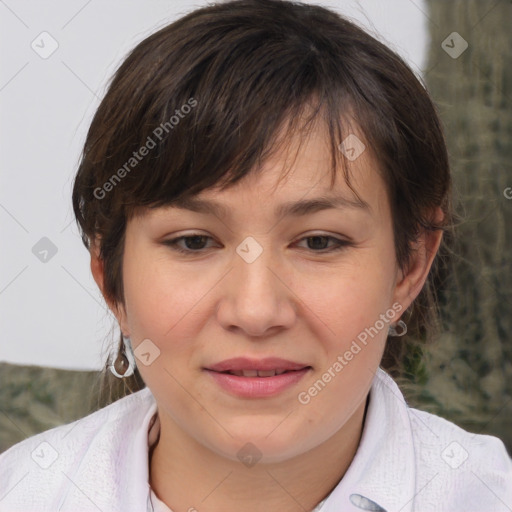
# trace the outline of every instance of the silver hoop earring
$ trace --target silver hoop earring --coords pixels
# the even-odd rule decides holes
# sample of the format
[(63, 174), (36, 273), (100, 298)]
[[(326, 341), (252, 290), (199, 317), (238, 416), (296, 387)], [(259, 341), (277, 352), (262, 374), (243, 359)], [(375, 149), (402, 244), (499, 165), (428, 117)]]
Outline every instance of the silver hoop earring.
[[(390, 325), (388, 333), (389, 336), (395, 337), (399, 337), (405, 335), (407, 332), (407, 327), (406, 323), (402, 320), (400, 320), (394, 325)], [(398, 331), (397, 327), (399, 327)]]
[(118, 378), (125, 378), (133, 375), (136, 365), (132, 350), (130, 338), (122, 335), (123, 343), (121, 348), (114, 362), (109, 367), (110, 371)]

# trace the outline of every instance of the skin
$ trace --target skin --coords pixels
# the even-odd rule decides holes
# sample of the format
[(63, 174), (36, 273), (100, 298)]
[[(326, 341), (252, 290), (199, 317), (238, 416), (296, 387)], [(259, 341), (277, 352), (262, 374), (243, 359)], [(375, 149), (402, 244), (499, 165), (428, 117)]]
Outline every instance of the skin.
[[(175, 512), (195, 510), (213, 512), (240, 510), (293, 512), (311, 510), (338, 484), (354, 457), (361, 436), (366, 399), (385, 347), (388, 324), (306, 405), (299, 403), (297, 393), (307, 390), (349, 348), (353, 340), (397, 302), (404, 312), (421, 290), (441, 240), (442, 232), (423, 234), (416, 245), (411, 263), (404, 273), (398, 267), (395, 256), (390, 207), (384, 185), (369, 150), (350, 163), (351, 183), (371, 209), (349, 208), (323, 210), (300, 217), (275, 218), (273, 209), (282, 203), (327, 194), (355, 198), (342, 178), (330, 189), (329, 151), (325, 129), (318, 124), (300, 149), (287, 178), (281, 181), (283, 167), (298, 148), (295, 135), (287, 147), (265, 162), (260, 172), (251, 174), (227, 191), (205, 190), (198, 197), (212, 199), (227, 206), (232, 215), (226, 218), (169, 207), (148, 211), (128, 222), (123, 260), (124, 304), (109, 304), (124, 334), (131, 338), (134, 352), (143, 339), (149, 339), (160, 349), (160, 356), (147, 366), (137, 361), (140, 373), (157, 401), (162, 434), (150, 462), (150, 483), (157, 496)], [(274, 356), (310, 365), (313, 369), (297, 384), (274, 397), (247, 399), (235, 397), (219, 388), (202, 368), (235, 356), (265, 357)], [(256, 239), (264, 251), (253, 263), (246, 263), (235, 250), (248, 235)], [(254, 443), (263, 456), (256, 465), (247, 468), (236, 456), (246, 442)], [(162, 241), (196, 233), (212, 238), (178, 243), (193, 252), (183, 256)], [(96, 243), (91, 250), (91, 269), (98, 285), (103, 292), (103, 267)], [(309, 236), (330, 236), (351, 242), (339, 251), (325, 252), (336, 244), (331, 239), (308, 240)]]

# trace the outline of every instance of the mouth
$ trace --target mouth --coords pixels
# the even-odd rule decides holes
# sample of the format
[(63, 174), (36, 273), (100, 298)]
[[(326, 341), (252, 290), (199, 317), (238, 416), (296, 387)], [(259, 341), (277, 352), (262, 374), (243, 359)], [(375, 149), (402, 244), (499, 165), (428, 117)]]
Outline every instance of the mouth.
[(300, 369), (300, 370), (287, 370), (283, 369), (263, 370), (230, 370), (218, 373), (234, 375), (240, 377), (260, 377), (265, 378), (272, 377), (286, 373), (294, 372), (304, 369), (312, 367), (308, 366)]
[(296, 371), (311, 367), (310, 365), (280, 358), (273, 357), (269, 357), (261, 359), (257, 359), (244, 357), (238, 357), (222, 361), (205, 368), (207, 370), (215, 371), (221, 373), (230, 373), (238, 376), (255, 377), (270, 377), (291, 371)]
[(276, 395), (292, 387), (297, 383), (312, 369), (311, 365), (291, 361), (278, 358), (268, 358), (259, 360), (244, 358), (236, 358), (234, 359), (226, 360), (203, 369), (210, 375), (215, 383), (223, 390), (238, 397), (247, 398), (262, 398)]

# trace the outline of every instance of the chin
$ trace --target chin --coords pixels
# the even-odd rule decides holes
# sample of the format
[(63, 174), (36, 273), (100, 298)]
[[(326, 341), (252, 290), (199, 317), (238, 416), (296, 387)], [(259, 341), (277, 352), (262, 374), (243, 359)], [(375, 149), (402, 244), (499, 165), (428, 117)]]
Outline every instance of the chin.
[(314, 447), (315, 443), (313, 439), (309, 440), (303, 436), (299, 435), (297, 425), (286, 424), (287, 420), (282, 420), (287, 416), (282, 414), (280, 418), (272, 417), (265, 420), (244, 422), (238, 421), (236, 425), (227, 423), (223, 423), (232, 437), (222, 429), (222, 439), (209, 439), (208, 445), (211, 450), (230, 460), (239, 461), (249, 467), (255, 464), (276, 464), (294, 458)]

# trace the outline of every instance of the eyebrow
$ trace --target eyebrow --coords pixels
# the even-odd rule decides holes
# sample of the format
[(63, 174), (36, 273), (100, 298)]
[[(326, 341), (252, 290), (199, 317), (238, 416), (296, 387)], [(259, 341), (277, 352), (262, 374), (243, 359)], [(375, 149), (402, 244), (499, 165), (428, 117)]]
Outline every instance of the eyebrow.
[[(295, 216), (293, 217), (303, 216), (327, 209), (358, 209), (367, 213), (371, 213), (371, 208), (369, 204), (362, 200), (352, 200), (342, 197), (321, 196), (314, 198), (288, 202), (279, 205), (275, 210), (275, 217)], [(176, 199), (169, 206), (205, 214), (212, 214), (221, 218), (229, 217), (230, 211), (225, 205), (212, 200), (201, 199), (192, 197)]]

